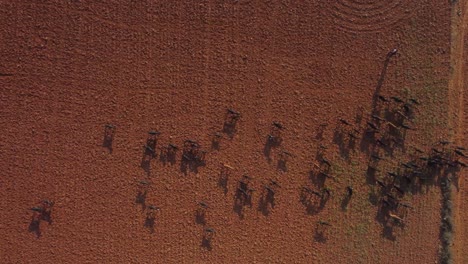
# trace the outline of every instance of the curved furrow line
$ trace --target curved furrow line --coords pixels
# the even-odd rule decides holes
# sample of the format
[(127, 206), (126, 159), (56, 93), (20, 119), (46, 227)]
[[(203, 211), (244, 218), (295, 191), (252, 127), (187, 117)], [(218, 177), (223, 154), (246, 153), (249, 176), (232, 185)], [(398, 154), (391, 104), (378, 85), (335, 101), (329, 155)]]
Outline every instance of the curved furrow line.
[(363, 32), (362, 33), (379, 31), (386, 28), (390, 28), (395, 26), (402, 21), (410, 17), (414, 6), (407, 2), (399, 0), (390, 1), (383, 4), (380, 2), (371, 2), (367, 1), (365, 4), (361, 3), (357, 4), (349, 0), (341, 0), (336, 2), (330, 10), (330, 15), (332, 16), (337, 27), (343, 30), (356, 33)]
[(385, 23), (375, 24), (370, 23), (368, 24), (357, 24), (352, 22), (354, 21), (347, 21), (347, 23), (336, 23), (336, 26), (340, 29), (344, 31), (346, 31), (354, 33), (371, 33), (379, 31), (385, 31), (394, 27), (400, 23), (404, 20), (408, 19), (410, 16), (406, 17), (403, 17), (397, 20), (388, 21), (388, 19)]
[(339, 8), (339, 10), (340, 10), (347, 13), (361, 13), (363, 12), (374, 13), (374, 15), (377, 15), (384, 12), (394, 9), (399, 6), (401, 6), (401, 2), (399, 1), (388, 1), (387, 3), (383, 3), (383, 5), (373, 5), (368, 8), (360, 6), (353, 5), (348, 2), (344, 0), (340, 0), (342, 1), (337, 1), (335, 2), (335, 6)]

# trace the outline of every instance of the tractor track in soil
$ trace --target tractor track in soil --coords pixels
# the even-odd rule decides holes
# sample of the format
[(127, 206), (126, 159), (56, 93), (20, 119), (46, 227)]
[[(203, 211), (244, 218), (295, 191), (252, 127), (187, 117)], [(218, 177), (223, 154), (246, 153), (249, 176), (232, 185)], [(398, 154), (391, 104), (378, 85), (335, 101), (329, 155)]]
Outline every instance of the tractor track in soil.
[[(451, 128), (453, 131), (453, 139), (458, 145), (466, 146), (468, 135), (466, 128), (466, 124), (468, 120), (468, 99), (466, 95), (468, 80), (467, 68), (468, 64), (468, 1), (463, 0), (455, 3), (452, 12), (452, 31), (451, 54), (451, 62), (452, 72), (449, 85), (450, 113), (449, 119), (451, 122)], [(466, 169), (459, 176), (457, 187), (453, 189), (455, 201), (454, 221), (455, 223), (455, 237), (453, 245), (454, 257), (455, 263), (468, 263), (468, 258), (465, 249), (468, 244), (468, 216), (466, 212), (468, 211), (468, 182)]]

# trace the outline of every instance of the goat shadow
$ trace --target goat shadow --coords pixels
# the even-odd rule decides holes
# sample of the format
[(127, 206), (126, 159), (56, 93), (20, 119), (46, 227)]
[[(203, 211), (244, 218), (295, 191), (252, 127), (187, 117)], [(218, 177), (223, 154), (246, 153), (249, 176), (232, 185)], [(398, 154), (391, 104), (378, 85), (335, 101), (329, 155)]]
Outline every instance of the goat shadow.
[(323, 231), (319, 231), (317, 228), (314, 233), (314, 240), (319, 243), (326, 243), (327, 239), (327, 238), (324, 233)]
[(103, 147), (107, 148), (110, 154), (112, 154), (113, 150), (114, 134), (116, 133), (108, 128), (105, 128), (104, 131), (104, 136), (102, 144)]
[(213, 250), (212, 249), (212, 246), (211, 239), (207, 238), (204, 236), (202, 239), (201, 243), (201, 247), (207, 249), (209, 251)]
[(266, 139), (264, 146), (263, 153), (268, 162), (271, 162), (272, 158), (271, 157), (271, 153), (272, 149), (279, 147), (281, 145), (282, 139), (280, 138), (272, 138), (268, 136)]
[(135, 202), (136, 204), (140, 204), (141, 205), (143, 212), (146, 208), (146, 203), (147, 191), (138, 191), (137, 195), (136, 193)]
[(176, 152), (173, 152), (165, 150), (161, 150), (160, 152), (159, 159), (161, 163), (162, 161), (163, 165), (166, 165), (168, 162), (170, 165), (174, 165), (176, 162)]
[(145, 219), (144, 227), (149, 229), (151, 233), (154, 233), (155, 231), (155, 227), (154, 229), (155, 223), (155, 217), (149, 216), (148, 215)]
[(288, 168), (287, 167), (287, 163), (285, 159), (279, 159), (277, 163), (277, 170), (281, 171), (282, 172), (287, 172)]
[(275, 200), (274, 193), (272, 193), (271, 191), (267, 191), (263, 193), (259, 201), (257, 210), (260, 211), (264, 216), (268, 216), (270, 213), (270, 207), (272, 210), (275, 206)]
[(32, 233), (34, 233), (37, 238), (40, 238), (42, 234), (40, 228), (40, 220), (36, 219), (33, 218), (30, 223), (28, 227), (28, 231)]
[(322, 173), (311, 170), (309, 173), (309, 178), (312, 182), (313, 184), (319, 188), (322, 188), (324, 185), (327, 177)]
[(195, 213), (195, 222), (200, 225), (205, 225), (206, 223), (205, 212), (201, 210), (197, 210)]
[(340, 156), (347, 161), (349, 160), (350, 156), (350, 150), (346, 144), (345, 143), (345, 135), (341, 129), (337, 128), (336, 128), (333, 135), (333, 143), (334, 143), (338, 146), (339, 150)]
[(237, 123), (237, 121), (235, 122), (229, 122), (225, 121), (223, 125), (223, 129), (222, 132), (226, 134), (230, 139), (233, 139), (235, 134), (237, 131), (236, 127)]
[(341, 203), (341, 209), (342, 211), (346, 211), (347, 210), (352, 197), (352, 195), (346, 195), (343, 199)]

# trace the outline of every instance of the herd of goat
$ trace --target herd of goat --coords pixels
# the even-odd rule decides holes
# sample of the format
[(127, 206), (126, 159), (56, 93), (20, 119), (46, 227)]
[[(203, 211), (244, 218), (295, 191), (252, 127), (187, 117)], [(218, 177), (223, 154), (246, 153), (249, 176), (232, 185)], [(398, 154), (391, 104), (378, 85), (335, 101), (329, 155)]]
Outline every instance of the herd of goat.
[[(428, 183), (433, 183), (437, 176), (455, 175), (458, 171), (466, 166), (464, 160), (467, 156), (463, 147), (455, 146), (449, 141), (439, 141), (427, 152), (413, 146), (409, 160), (400, 163), (401, 167), (393, 171), (381, 172), (380, 164), (395, 148), (403, 146), (407, 131), (415, 129), (407, 124), (414, 118), (415, 108), (420, 104), (415, 98), (406, 102), (397, 97), (385, 97), (378, 95), (379, 103), (364, 126), (356, 127), (345, 119), (338, 119), (334, 138), (339, 147), (355, 145), (354, 141), (361, 140), (361, 146), (365, 146), (369, 151), (369, 161), (366, 172), (367, 182), (379, 189), (376, 199), (379, 210), (379, 218), (387, 231), (391, 230), (395, 225), (402, 226), (406, 215), (411, 206), (401, 201), (405, 194)], [(181, 148), (173, 143), (158, 147), (158, 137), (161, 132), (150, 130), (144, 147), (141, 167), (149, 173), (151, 160), (158, 156), (161, 161), (173, 164), (180, 160), (182, 172), (197, 172), (199, 167), (205, 165), (205, 157), (208, 152), (195, 140), (186, 139)], [(326, 157), (327, 146), (320, 145), (310, 173), (314, 184), (300, 187), (300, 200), (308, 213), (316, 213), (323, 209), (333, 192), (323, 184), (328, 179), (334, 179), (332, 161)], [(252, 206), (252, 198), (255, 190), (252, 186), (252, 178), (248, 175), (244, 175), (237, 182), (234, 201), (234, 209), (242, 218), (244, 206)], [(146, 211), (145, 226), (154, 231), (155, 219), (160, 208), (154, 205), (144, 205), (151, 182), (147, 179), (143, 179), (138, 182), (136, 202), (143, 205)], [(220, 140), (224, 137), (233, 137), (236, 130), (237, 121), (241, 118), (241, 113), (229, 108), (226, 113), (223, 130), (212, 134), (212, 148), (219, 149)], [(281, 187), (278, 182), (270, 179), (268, 183), (262, 186), (260, 193), (259, 208), (266, 216), (275, 205), (275, 196)], [(40, 221), (52, 222), (51, 211), (54, 203), (45, 199), (31, 209), (33, 213), (30, 229), (40, 235)], [(269, 156), (271, 149), (282, 146), (284, 126), (278, 122), (273, 122), (270, 131), (266, 137), (264, 153)], [(227, 184), (233, 170), (232, 166), (222, 163), (220, 167), (219, 185), (227, 193)], [(105, 124), (103, 146), (111, 151), (117, 126)], [(205, 212), (211, 207), (205, 202), (199, 201), (195, 210), (196, 222), (206, 226)], [(216, 230), (210, 227), (205, 227), (202, 237), (202, 245), (207, 248), (211, 248), (211, 242)], [(319, 239), (324, 239), (324, 233), (328, 226), (333, 226), (330, 222), (319, 220), (316, 226), (316, 234)], [(354, 190), (352, 186), (347, 186), (341, 203), (344, 210), (352, 198)], [(283, 150), (279, 152), (278, 169), (284, 167), (292, 154)]]
[[(442, 139), (424, 150), (412, 145), (410, 151), (406, 151), (405, 140), (407, 132), (415, 129), (413, 121), (421, 103), (417, 99), (411, 98), (404, 100), (396, 96), (385, 97), (376, 92), (372, 111), (364, 122), (359, 121), (354, 124), (344, 119), (338, 119), (332, 142), (337, 144), (341, 155), (345, 158), (358, 143), (369, 159), (366, 174), (367, 183), (374, 186), (373, 190), (378, 190), (374, 195), (373, 203), (378, 209), (378, 219), (384, 227), (384, 235), (391, 238), (395, 236), (391, 233), (395, 226), (404, 226), (406, 215), (412, 207), (402, 199), (407, 193), (417, 191), (424, 185), (440, 183), (440, 179), (447, 178), (458, 180), (457, 172), (466, 167), (464, 148)], [(159, 131), (150, 130), (144, 147), (141, 167), (149, 174), (152, 160), (159, 155), (159, 160), (165, 163), (175, 164), (179, 160), (182, 173), (198, 172), (198, 168), (206, 165), (206, 156), (208, 152), (197, 140), (186, 139), (181, 147), (172, 143), (162, 146), (158, 146)], [(310, 215), (321, 211), (332, 196), (332, 190), (324, 185), (327, 179), (333, 180), (336, 176), (333, 169), (333, 162), (327, 154), (328, 146), (321, 144), (317, 150), (316, 159), (311, 170), (310, 175), (313, 184), (299, 187), (300, 201)], [(234, 198), (234, 210), (242, 219), (245, 206), (251, 207), (254, 192), (252, 177), (243, 175), (237, 182)], [(146, 211), (145, 227), (153, 231), (157, 212), (162, 209), (154, 205), (146, 206), (145, 201), (152, 182), (147, 178), (138, 181), (136, 203), (143, 204)], [(233, 109), (227, 109), (222, 131), (211, 134), (212, 138), (211, 147), (219, 150), (220, 141), (226, 137), (233, 139), (241, 114)], [(275, 198), (281, 187), (278, 182), (271, 179), (259, 189), (259, 208), (266, 216), (275, 206)], [(31, 209), (33, 213), (30, 229), (40, 235), (40, 221), (52, 222), (51, 213), (54, 203), (45, 199)], [(195, 219), (197, 223), (203, 225), (202, 246), (211, 249), (211, 242), (216, 230), (207, 226), (205, 216), (210, 207), (205, 201), (199, 201), (195, 210)], [(264, 155), (269, 158), (271, 150), (282, 146), (285, 127), (279, 122), (272, 122), (270, 131), (265, 137)], [(404, 149), (408, 159), (399, 163), (398, 167), (390, 171), (382, 165), (399, 148)], [(227, 184), (234, 169), (230, 164), (221, 163), (218, 185), (227, 193)], [(113, 124), (105, 124), (103, 146), (109, 149), (111, 154), (116, 128)], [(281, 149), (279, 153), (278, 169), (285, 171), (287, 160), (294, 156), (290, 153)], [(323, 240), (327, 229), (332, 223), (321, 220), (316, 225), (317, 238)], [(346, 186), (341, 205), (344, 210), (352, 199), (354, 191), (353, 186)], [(396, 54), (396, 48), (387, 55), (387, 60)]]

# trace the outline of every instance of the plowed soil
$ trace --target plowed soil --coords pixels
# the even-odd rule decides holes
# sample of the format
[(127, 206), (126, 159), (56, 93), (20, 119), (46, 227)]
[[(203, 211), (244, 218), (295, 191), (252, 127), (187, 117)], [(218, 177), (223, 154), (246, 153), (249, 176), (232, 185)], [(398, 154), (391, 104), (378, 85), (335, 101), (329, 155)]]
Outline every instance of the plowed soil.
[[(3, 214), (0, 223), (0, 263), (269, 263), (438, 263), (440, 247), (441, 197), (439, 183), (423, 185), (400, 198), (412, 206), (404, 220), (404, 226), (389, 226), (379, 217), (378, 186), (366, 176), (369, 156), (377, 152), (383, 157), (376, 177), (382, 179), (414, 155), (414, 146), (426, 152), (439, 140), (455, 138), (459, 144), (465, 143), (466, 97), (459, 97), (468, 82), (464, 68), (454, 68), (451, 24), (454, 7), (448, 1), (360, 0), (268, 2), (252, 1), (112, 1), (104, 3), (74, 0), (70, 1), (0, 1), (0, 208)], [(393, 151), (382, 151), (364, 132), (371, 115), (380, 112), (377, 95), (416, 99), (421, 103), (401, 145)], [(205, 164), (194, 170), (184, 168), (180, 149), (173, 164), (161, 157), (160, 149), (171, 142), (181, 148), (185, 139), (196, 139), (206, 153)], [(331, 197), (322, 209), (308, 210), (301, 201), (301, 189), (304, 185), (316, 190), (327, 186), (331, 191)], [(461, 245), (466, 245), (466, 202), (457, 203), (457, 235), (455, 246), (459, 263), (464, 263)], [(252, 203), (240, 209), (234, 203), (238, 181), (246, 174), (252, 177)], [(51, 222), (41, 221), (38, 229), (31, 225), (32, 210), (43, 199), (54, 201)], [(331, 163), (330, 177), (320, 187), (313, 172), (321, 144), (327, 147), (323, 156)], [(147, 168), (141, 164), (148, 133), (151, 129), (160, 131), (156, 154)], [(278, 182), (274, 206), (265, 208), (261, 201), (270, 178)], [(274, 120), (283, 124), (281, 145), (268, 148), (268, 138)], [(238, 110), (242, 115), (231, 134), (223, 129), (227, 108)], [(347, 120), (356, 131), (357, 141), (342, 137), (339, 118)], [(150, 182), (145, 204), (136, 200), (141, 179)], [(105, 123), (116, 126), (111, 148), (104, 146)], [(455, 93), (449, 83), (454, 77), (451, 66), (466, 83)], [(208, 203), (204, 224), (195, 217), (198, 201)], [(225, 187), (219, 179), (223, 162), (233, 167)], [(150, 203), (159, 207), (153, 228), (146, 219)], [(216, 231), (209, 244), (203, 241), (204, 229), (209, 227)], [(462, 176), (456, 193), (462, 197), (468, 185)], [(321, 237), (316, 230), (318, 220), (329, 222)], [(345, 204), (346, 186), (353, 186), (353, 197)], [(219, 147), (211, 142), (216, 131), (222, 134)], [(287, 162), (281, 163), (282, 150), (292, 153)], [(455, 112), (461, 113), (462, 119), (448, 118)], [(398, 48), (397, 55), (388, 58), (387, 53)], [(457, 52), (464, 53), (462, 43)]]

